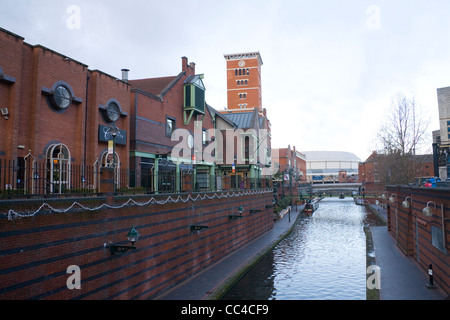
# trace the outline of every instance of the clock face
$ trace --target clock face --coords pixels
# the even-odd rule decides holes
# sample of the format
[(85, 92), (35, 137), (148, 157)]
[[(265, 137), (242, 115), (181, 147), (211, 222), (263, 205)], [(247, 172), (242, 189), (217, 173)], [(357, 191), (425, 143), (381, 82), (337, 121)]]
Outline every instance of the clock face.
[(61, 85), (58, 85), (54, 91), (53, 100), (55, 104), (58, 109), (66, 109), (71, 103), (71, 99), (72, 99), (69, 91), (65, 86)]
[(114, 102), (112, 102), (108, 104), (107, 109), (107, 115), (108, 119), (112, 122), (114, 122), (118, 120), (120, 116), (120, 109), (118, 105)]
[(244, 67), (245, 65), (245, 61), (241, 60), (241, 62), (240, 60), (238, 64), (239, 66), (240, 67)]

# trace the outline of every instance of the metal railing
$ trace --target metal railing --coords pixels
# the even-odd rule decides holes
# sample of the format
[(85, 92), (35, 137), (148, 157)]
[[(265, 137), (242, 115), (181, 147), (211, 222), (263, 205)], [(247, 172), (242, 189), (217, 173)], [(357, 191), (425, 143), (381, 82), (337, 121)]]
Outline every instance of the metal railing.
[[(56, 160), (51, 164), (45, 161), (37, 161), (33, 156), (16, 160), (8, 160), (0, 159), (0, 197), (49, 195), (60, 194), (66, 195), (75, 194), (97, 194), (100, 190), (100, 173), (102, 165), (97, 164), (90, 166), (67, 164)], [(193, 184), (194, 176), (193, 172), (179, 172), (178, 178), (176, 171), (158, 171), (156, 177), (154, 170), (141, 170), (137, 173), (128, 169), (116, 168), (114, 177), (117, 193), (175, 193), (228, 190), (240, 190), (264, 188), (272, 188), (272, 182), (271, 178), (244, 178), (240, 176), (224, 176), (197, 175), (197, 180)], [(135, 180), (138, 174), (139, 179)], [(130, 185), (130, 180), (134, 181)]]

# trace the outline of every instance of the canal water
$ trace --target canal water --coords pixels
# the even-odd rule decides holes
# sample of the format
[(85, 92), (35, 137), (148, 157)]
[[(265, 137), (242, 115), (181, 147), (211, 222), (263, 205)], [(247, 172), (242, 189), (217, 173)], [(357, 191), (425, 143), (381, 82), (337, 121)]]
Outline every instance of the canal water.
[(299, 219), (292, 232), (248, 272), (239, 281), (222, 299), (232, 300), (366, 300), (366, 238), (363, 225), (375, 225), (377, 220), (364, 206), (359, 206), (354, 203), (353, 198), (340, 199), (336, 198), (324, 198), (312, 216)]

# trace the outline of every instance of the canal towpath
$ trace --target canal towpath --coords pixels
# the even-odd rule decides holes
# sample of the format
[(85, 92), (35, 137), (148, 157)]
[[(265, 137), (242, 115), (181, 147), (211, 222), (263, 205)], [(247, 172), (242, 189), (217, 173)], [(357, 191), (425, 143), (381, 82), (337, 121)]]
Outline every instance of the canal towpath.
[(297, 209), (294, 205), (291, 210), (282, 216), (282, 218), (275, 222), (273, 228), (238, 250), (232, 253), (213, 265), (168, 291), (157, 297), (156, 300), (212, 300), (220, 298), (235, 280), (257, 263), (260, 259), (289, 233), (294, 226), (305, 205), (298, 205)]
[[(404, 255), (396, 245), (394, 237), (391, 235), (386, 226), (371, 226), (371, 232), (373, 241), (376, 263), (380, 270), (380, 290), (381, 300), (442, 300), (446, 298), (445, 293), (439, 287), (431, 288), (427, 288), (428, 276), (425, 272), (421, 271), (419, 265), (411, 258)], [(387, 222), (387, 213), (385, 209), (379, 205), (371, 204), (372, 208)]]

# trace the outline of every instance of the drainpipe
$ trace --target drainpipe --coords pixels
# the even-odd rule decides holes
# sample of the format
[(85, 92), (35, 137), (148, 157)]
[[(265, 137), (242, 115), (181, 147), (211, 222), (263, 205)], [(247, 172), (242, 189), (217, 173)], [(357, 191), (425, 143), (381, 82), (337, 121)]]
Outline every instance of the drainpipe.
[[(85, 109), (85, 119), (84, 138), (84, 171), (86, 170), (86, 165), (87, 157), (86, 153), (87, 149), (87, 122), (88, 114), (87, 116), (88, 108), (88, 99), (89, 85), (89, 81), (90, 77), (89, 74), (89, 70), (87, 71), (86, 86), (86, 90)], [(83, 176), (85, 173), (85, 172), (83, 172)]]
[(441, 207), (441, 211), (442, 227), (443, 245), (445, 249), (447, 249), (446, 238), (446, 234), (445, 221), (450, 219), (444, 217), (444, 205), (442, 202)]

